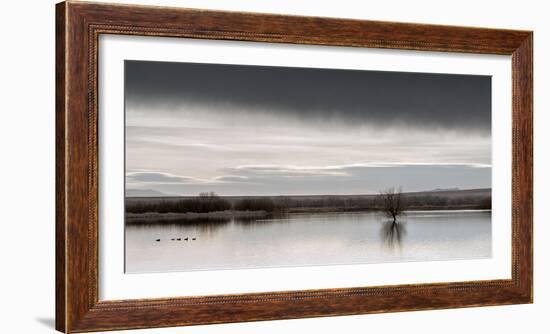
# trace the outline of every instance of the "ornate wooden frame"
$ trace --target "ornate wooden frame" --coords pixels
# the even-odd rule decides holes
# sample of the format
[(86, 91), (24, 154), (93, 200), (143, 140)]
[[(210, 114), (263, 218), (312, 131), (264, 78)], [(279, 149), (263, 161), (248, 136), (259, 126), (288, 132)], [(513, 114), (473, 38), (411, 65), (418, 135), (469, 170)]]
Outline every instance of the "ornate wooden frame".
[[(187, 325), (387, 312), (526, 303), (532, 303), (533, 262), (532, 239), (532, 170), (533, 36), (531, 31), (506, 30), (325, 18), (273, 15), (174, 8), (106, 4), (66, 1), (56, 6), (56, 291), (56, 329), (65, 332), (76, 332)], [(97, 85), (98, 38), (99, 34), (119, 34), (324, 45), (512, 55), (512, 111), (513, 115), (512, 172), (512, 278), (499, 280), (315, 290), (157, 299), (106, 301), (98, 301), (97, 196)]]

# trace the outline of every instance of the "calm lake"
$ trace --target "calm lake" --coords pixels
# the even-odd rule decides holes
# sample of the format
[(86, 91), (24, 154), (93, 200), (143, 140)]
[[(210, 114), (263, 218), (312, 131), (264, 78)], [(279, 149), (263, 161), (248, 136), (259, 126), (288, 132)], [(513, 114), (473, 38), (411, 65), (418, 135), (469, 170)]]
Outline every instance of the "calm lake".
[(377, 212), (343, 213), (292, 214), (279, 218), (246, 220), (237, 219), (214, 221), (141, 223), (126, 225), (126, 273), (133, 273), (271, 267), (324, 265), (442, 260), (477, 259), (491, 257), (491, 211), (409, 211), (395, 226), (383, 215)]

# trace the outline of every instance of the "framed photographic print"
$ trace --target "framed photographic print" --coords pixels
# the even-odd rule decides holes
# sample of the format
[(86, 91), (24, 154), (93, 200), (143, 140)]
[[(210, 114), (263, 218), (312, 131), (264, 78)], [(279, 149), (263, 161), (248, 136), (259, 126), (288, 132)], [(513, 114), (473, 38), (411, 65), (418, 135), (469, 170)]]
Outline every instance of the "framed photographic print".
[(532, 32), (524, 31), (198, 10), (66, 1), (56, 6), (56, 329), (65, 332), (78, 332), (480, 306), (532, 303)]

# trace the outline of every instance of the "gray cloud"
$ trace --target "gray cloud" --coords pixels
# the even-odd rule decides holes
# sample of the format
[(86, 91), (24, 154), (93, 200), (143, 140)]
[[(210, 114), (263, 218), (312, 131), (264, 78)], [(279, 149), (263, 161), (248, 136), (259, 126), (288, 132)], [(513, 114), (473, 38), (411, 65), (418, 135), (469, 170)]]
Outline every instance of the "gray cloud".
[(351, 125), (366, 124), (384, 126), (399, 124), (415, 127), (453, 129), (457, 130), (490, 132), (491, 76), (345, 70), (233, 65), (132, 61), (125, 61), (126, 101), (129, 110), (158, 109), (177, 111), (181, 106), (223, 110), (230, 109), (243, 112), (268, 113), (276, 111), (279, 115), (314, 122), (339, 122)]
[(259, 178), (265, 178), (282, 177), (286, 178), (293, 177), (302, 177), (300, 178), (309, 177), (332, 176), (345, 176), (347, 175), (343, 168), (325, 167), (304, 167), (289, 165), (291, 166), (242, 166), (231, 168), (224, 168), (223, 171), (238, 174), (245, 174), (239, 176), (248, 179), (252, 177)]
[(214, 178), (215, 182), (229, 182), (233, 183), (234, 182), (246, 182), (249, 178), (245, 176), (231, 175), (226, 175), (224, 176), (219, 176)]
[(132, 172), (126, 174), (126, 178), (128, 182), (149, 183), (155, 183), (159, 184), (168, 183), (185, 183), (196, 182), (197, 180), (191, 177), (172, 175), (168, 173), (158, 172)]

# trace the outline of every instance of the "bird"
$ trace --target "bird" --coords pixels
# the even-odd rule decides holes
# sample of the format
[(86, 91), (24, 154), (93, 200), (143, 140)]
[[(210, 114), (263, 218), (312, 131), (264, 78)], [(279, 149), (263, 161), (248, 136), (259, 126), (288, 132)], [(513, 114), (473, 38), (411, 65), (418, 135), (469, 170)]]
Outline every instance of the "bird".
[(195, 236), (194, 238), (193, 236), (192, 240), (196, 240)]
[(181, 241), (181, 238), (177, 238), (178, 241)]
[(160, 242), (161, 239), (156, 239), (157, 242)]
[(172, 241), (176, 240), (174, 239), (176, 238), (171, 238)]
[(188, 241), (189, 238), (187, 237), (183, 240)]

